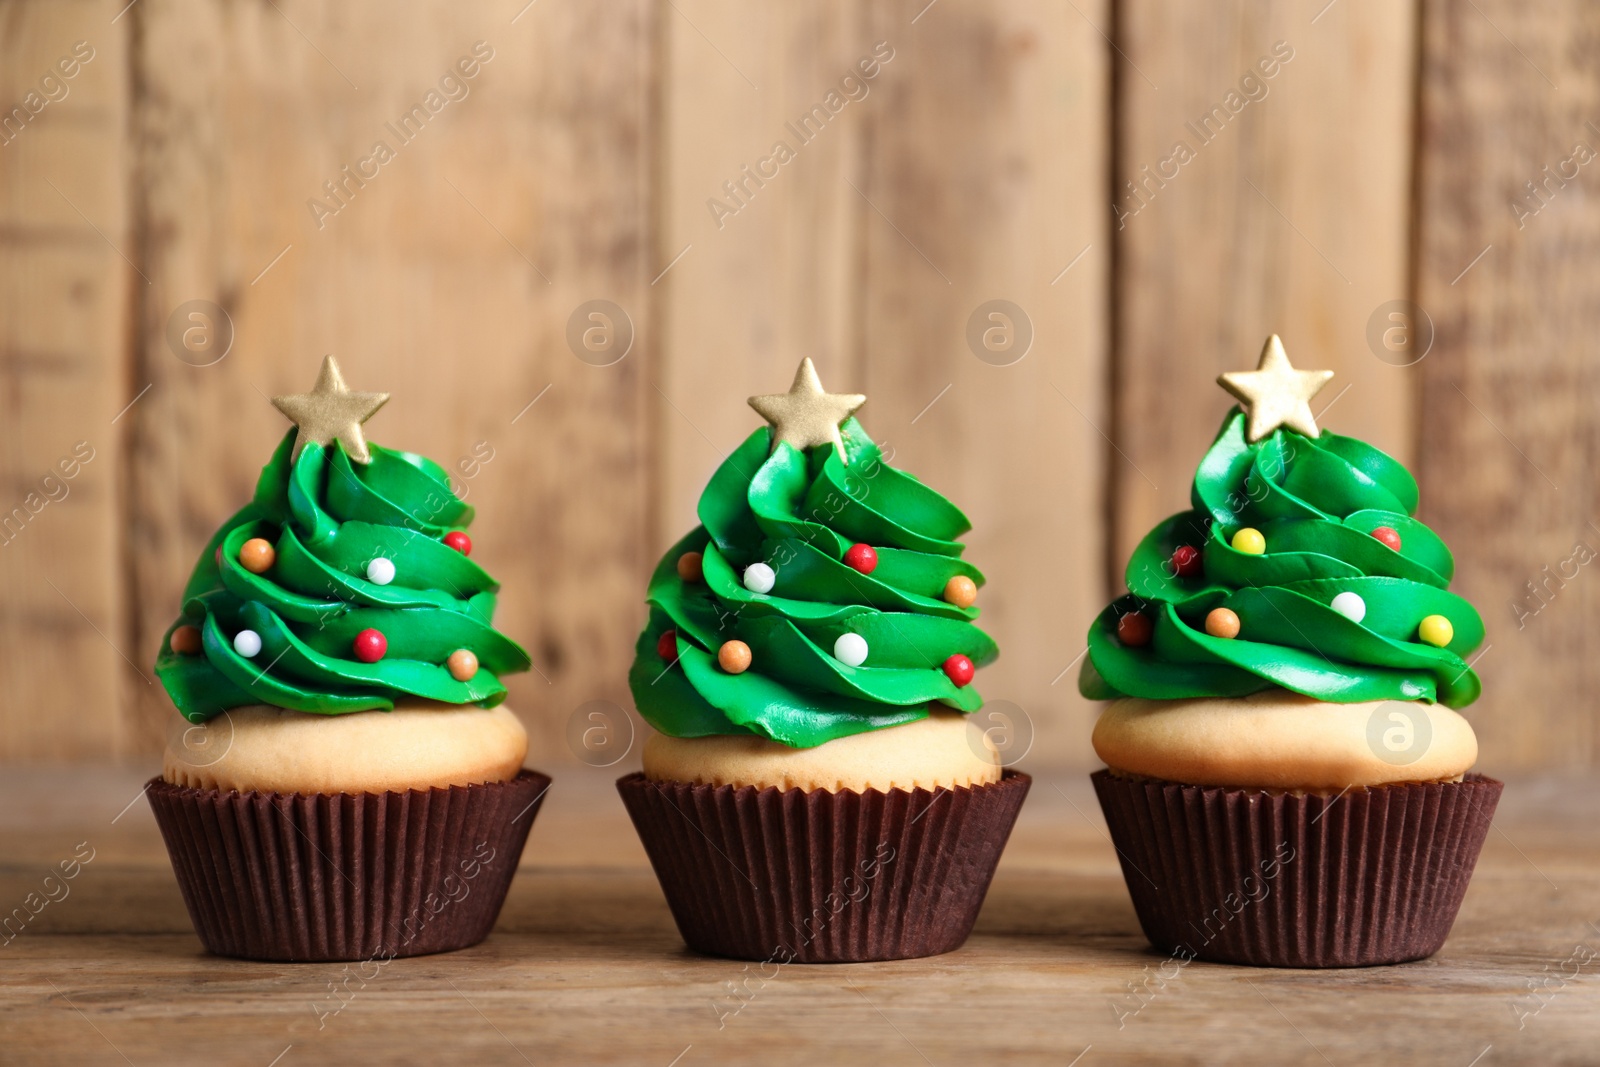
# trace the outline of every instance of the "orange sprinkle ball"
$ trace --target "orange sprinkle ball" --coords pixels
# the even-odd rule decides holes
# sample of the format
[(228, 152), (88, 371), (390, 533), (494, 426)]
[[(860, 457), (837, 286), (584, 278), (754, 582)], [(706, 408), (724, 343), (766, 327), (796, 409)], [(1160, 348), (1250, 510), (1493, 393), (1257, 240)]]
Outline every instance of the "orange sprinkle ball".
[(957, 575), (950, 578), (945, 585), (942, 598), (954, 606), (964, 608), (972, 606), (975, 602), (977, 595), (977, 586), (969, 577)]
[(750, 667), (753, 657), (752, 650), (745, 642), (738, 640), (729, 640), (721, 645), (718, 652), (718, 663), (725, 672), (732, 674), (741, 674)]
[(168, 644), (172, 652), (183, 655), (196, 655), (201, 651), (202, 645), (201, 633), (199, 629), (191, 625), (178, 626), (172, 633)]
[(1241, 629), (1241, 622), (1237, 614), (1231, 610), (1223, 607), (1218, 607), (1209, 612), (1205, 620), (1205, 628), (1207, 633), (1214, 637), (1225, 639), (1232, 639), (1237, 637)]
[(676, 566), (680, 579), (686, 582), (703, 580), (703, 554), (699, 552), (686, 552), (679, 556)]
[(479, 661), (475, 654), (469, 650), (463, 648), (455, 651), (448, 657), (446, 665), (454, 679), (463, 682), (471, 680), (479, 670)]
[(275, 561), (275, 549), (271, 543), (261, 538), (251, 538), (242, 545), (239, 552), (239, 562), (247, 570), (255, 574), (262, 574), (272, 567)]

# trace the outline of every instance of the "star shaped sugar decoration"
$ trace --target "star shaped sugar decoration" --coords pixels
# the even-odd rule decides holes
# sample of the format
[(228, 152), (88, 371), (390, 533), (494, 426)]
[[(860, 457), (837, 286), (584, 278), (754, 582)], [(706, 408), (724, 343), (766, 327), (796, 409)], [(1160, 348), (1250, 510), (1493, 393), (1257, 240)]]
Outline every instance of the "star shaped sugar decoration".
[(808, 357), (801, 362), (790, 390), (786, 394), (751, 396), (747, 402), (773, 426), (772, 447), (785, 440), (799, 450), (832, 443), (841, 462), (848, 463), (839, 426), (863, 405), (867, 398), (860, 394), (831, 394), (824, 391), (812, 360)]
[(1265, 342), (1256, 371), (1222, 373), (1216, 381), (1239, 401), (1248, 416), (1247, 440), (1258, 441), (1280, 427), (1285, 427), (1312, 438), (1320, 435), (1308, 402), (1334, 376), (1331, 370), (1300, 371), (1291, 366), (1279, 335), (1273, 334)]
[(338, 439), (351, 460), (367, 464), (372, 459), (360, 426), (390, 398), (388, 393), (356, 392), (348, 390), (335, 358), (329, 354), (324, 359), (317, 381), (310, 393), (272, 397), (272, 403), (296, 425), (298, 432), (291, 458), (296, 458), (308, 442), (326, 446)]

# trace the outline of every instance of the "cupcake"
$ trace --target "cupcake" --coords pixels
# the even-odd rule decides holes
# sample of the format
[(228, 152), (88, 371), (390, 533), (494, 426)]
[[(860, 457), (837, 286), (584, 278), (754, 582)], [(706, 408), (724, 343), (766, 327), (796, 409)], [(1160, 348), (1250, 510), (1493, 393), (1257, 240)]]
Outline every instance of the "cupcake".
[(527, 732), (504, 703), (503, 674), (529, 668), (524, 649), (491, 627), (497, 584), (470, 558), (472, 509), (454, 494), (446, 470), (420, 456), (367, 444), (360, 425), (387, 400), (387, 394), (350, 392), (329, 356), (312, 393), (273, 399), (294, 424), (259, 477), (253, 500), (222, 525), (205, 548), (184, 592), (182, 615), (167, 632), (155, 669), (180, 714), (159, 776), (146, 789), (201, 942), (215, 954), (261, 960), (318, 961), (387, 959), (466, 947), (486, 938), (498, 914), (549, 778), (523, 769)]
[(1126, 570), (1128, 590), (1092, 624), (1079, 688), (1087, 698), (1112, 700), (1094, 727), (1093, 747), (1109, 767), (1092, 776), (1141, 926), (1152, 945), (1182, 957), (1265, 966), (1334, 967), (1385, 964), (1427, 957), (1439, 949), (1453, 924), (1500, 794), (1502, 783), (1468, 773), (1478, 757), (1473, 729), (1457, 711), (1479, 696), (1480, 681), (1465, 659), (1484, 639), (1483, 623), (1471, 604), (1448, 591), (1454, 560), (1440, 538), (1415, 518), (1418, 485), (1398, 462), (1367, 443), (1318, 430), (1307, 403), (1332, 372), (1294, 370), (1273, 335), (1256, 371), (1224, 374), (1218, 382), (1240, 400), (1198, 466), (1190, 509), (1161, 522), (1137, 547)]
[(682, 935), (691, 948), (708, 954), (781, 963), (880, 960), (933, 955), (958, 948), (969, 934), (1028, 786), (1028, 776), (1004, 769), (992, 745), (965, 718), (983, 703), (972, 683), (975, 669), (997, 657), (996, 644), (974, 624), (981, 573), (961, 559), (967, 517), (934, 490), (895, 468), (852, 416), (866, 398), (825, 393), (808, 358), (788, 393), (750, 398), (751, 405), (771, 423), (753, 432), (716, 471), (698, 503), (701, 524), (668, 551), (648, 583), (649, 620), (639, 638), (629, 681), (639, 712), (655, 731), (643, 745), (643, 770), (617, 783)]

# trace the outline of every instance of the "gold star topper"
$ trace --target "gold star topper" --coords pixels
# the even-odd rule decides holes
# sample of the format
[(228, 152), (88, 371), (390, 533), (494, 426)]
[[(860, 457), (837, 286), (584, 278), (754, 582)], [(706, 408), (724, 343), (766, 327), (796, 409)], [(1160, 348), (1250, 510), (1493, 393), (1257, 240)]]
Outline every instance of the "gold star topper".
[(790, 390), (786, 394), (751, 396), (747, 402), (773, 426), (772, 447), (784, 440), (801, 450), (814, 446), (833, 444), (841, 463), (848, 463), (839, 426), (866, 402), (866, 396), (859, 394), (829, 394), (824, 391), (812, 360), (806, 357), (800, 365)]
[(1258, 441), (1280, 427), (1286, 427), (1313, 439), (1320, 434), (1308, 402), (1334, 376), (1331, 370), (1299, 371), (1291, 366), (1279, 336), (1273, 333), (1265, 342), (1256, 371), (1222, 373), (1217, 380), (1218, 384), (1239, 400), (1249, 417), (1247, 439), (1252, 442)]
[(327, 446), (337, 439), (352, 460), (366, 464), (372, 459), (360, 426), (390, 398), (388, 393), (354, 392), (347, 388), (335, 358), (329, 354), (324, 359), (316, 384), (310, 393), (272, 397), (272, 403), (296, 425), (298, 432), (291, 458), (296, 458), (308, 442)]

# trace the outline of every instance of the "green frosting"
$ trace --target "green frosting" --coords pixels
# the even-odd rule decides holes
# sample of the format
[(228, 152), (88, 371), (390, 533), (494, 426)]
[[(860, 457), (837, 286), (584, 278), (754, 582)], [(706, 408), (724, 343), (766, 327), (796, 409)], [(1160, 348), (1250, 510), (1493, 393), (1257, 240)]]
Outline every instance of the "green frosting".
[[(1094, 700), (1130, 696), (1158, 699), (1240, 696), (1277, 686), (1325, 701), (1422, 700), (1460, 708), (1478, 698), (1481, 683), (1463, 659), (1485, 639), (1482, 619), (1469, 602), (1446, 590), (1455, 565), (1447, 547), (1427, 526), (1412, 518), (1418, 499), (1416, 480), (1394, 459), (1365, 443), (1325, 431), (1315, 438), (1280, 429), (1252, 444), (1246, 440), (1246, 417), (1235, 407), (1197, 470), (1191, 493), (1193, 509), (1168, 518), (1147, 535), (1132, 555), (1125, 576), (1130, 592), (1105, 609), (1088, 630), (1089, 655), (1079, 679), (1081, 693)], [(1117, 638), (1117, 620), (1130, 611), (1142, 611), (1154, 625), (1148, 646), (1128, 647)], [(1203, 620), (1218, 606), (1234, 610), (1242, 624), (1237, 639), (1208, 636)], [(1443, 615), (1453, 625), (1453, 639), (1442, 649), (1418, 640), (1419, 623), (1428, 615)], [(1204, 574), (1187, 579), (1176, 575), (1170, 558), (1180, 544), (1202, 551)], [(1230, 537), (1242, 527), (1255, 527), (1265, 536), (1266, 553), (1252, 556), (1231, 548)], [(1359, 624), (1329, 606), (1337, 593), (1356, 592), (1367, 606)], [(1402, 548), (1397, 552), (1370, 535), (1379, 526), (1398, 531)]]
[[(981, 586), (984, 576), (959, 558), (970, 522), (954, 505), (915, 478), (891, 467), (855, 419), (840, 426), (848, 464), (841, 461), (832, 445), (800, 451), (784, 441), (771, 449), (769, 427), (758, 428), (716, 471), (698, 503), (701, 525), (667, 551), (648, 584), (650, 618), (637, 643), (630, 684), (640, 714), (658, 731), (680, 737), (753, 734), (794, 747), (812, 747), (836, 738), (922, 719), (936, 703), (971, 713), (983, 704), (974, 686), (956, 686), (941, 669), (947, 657), (960, 652), (982, 666), (998, 656), (994, 641), (973, 624), (979, 610), (958, 607), (940, 598), (949, 578), (962, 574)], [(865, 665), (850, 668), (831, 655), (836, 640), (847, 631), (863, 636), (871, 649)], [(754, 665), (741, 674), (729, 674), (716, 663), (719, 646), (735, 638), (749, 644)], [(765, 561), (777, 576), (768, 594), (750, 593), (741, 579), (746, 566)], [(843, 563), (845, 552), (858, 541), (876, 549), (879, 561), (870, 576)], [(680, 555), (703, 552), (703, 580), (683, 581), (676, 570)], [(657, 642), (667, 630), (675, 630), (678, 661), (670, 665), (657, 652)]]
[[(371, 463), (353, 464), (340, 445), (307, 444), (291, 463), (296, 431), (291, 428), (259, 478), (254, 499), (224, 524), (206, 546), (185, 588), (183, 615), (167, 632), (155, 670), (179, 710), (189, 721), (201, 723), (232, 707), (259, 703), (323, 715), (391, 708), (402, 695), (492, 708), (506, 696), (498, 675), (528, 669), (530, 661), (524, 649), (491, 627), (497, 583), (466, 556), (442, 542), (444, 533), (470, 525), (474, 511), (450, 491), (448, 473), (425, 457), (370, 445)], [(259, 537), (276, 545), (273, 566), (259, 576), (240, 565), (239, 550), (246, 540)], [(376, 663), (354, 659), (353, 639), (370, 627), (387, 638), (387, 653)], [(469, 681), (457, 681), (444, 664), (451, 653), (464, 648), (476, 654), (481, 669)], [(203, 650), (194, 656), (171, 651), (171, 632), (184, 624), (200, 628)], [(261, 636), (262, 650), (251, 659), (234, 651), (233, 636), (246, 628)], [(382, 586), (366, 579), (367, 565), (381, 556), (395, 565), (394, 581)]]

